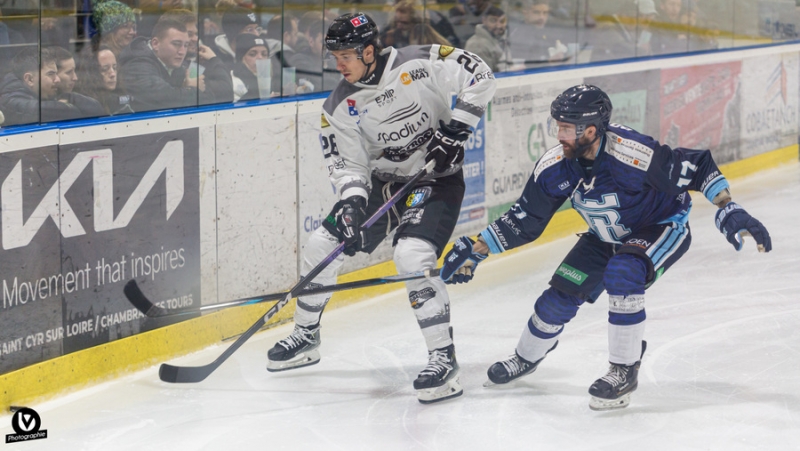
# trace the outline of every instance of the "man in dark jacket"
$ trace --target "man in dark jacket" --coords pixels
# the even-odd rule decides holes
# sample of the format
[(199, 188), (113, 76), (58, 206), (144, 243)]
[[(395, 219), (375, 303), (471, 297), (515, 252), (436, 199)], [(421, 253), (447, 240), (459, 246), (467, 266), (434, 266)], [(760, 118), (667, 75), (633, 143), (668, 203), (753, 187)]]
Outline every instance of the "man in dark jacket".
[(187, 72), (187, 78), (196, 78), (202, 75), (206, 90), (199, 92), (199, 104), (204, 105), (224, 103), (229, 103), (233, 101), (233, 90), (230, 70), (220, 57), (208, 46), (200, 43), (197, 25), (197, 14), (185, 9), (175, 9), (164, 13), (158, 21), (173, 20), (181, 23), (186, 27), (189, 38), (189, 45), (183, 67)]
[(133, 98), (132, 107), (136, 112), (192, 106), (198, 105), (198, 90), (205, 91), (204, 77), (187, 78), (183, 65), (190, 42), (186, 28), (182, 23), (172, 20), (158, 21), (154, 29), (152, 38), (138, 37), (131, 43), (130, 48), (123, 51), (120, 57), (120, 74), (124, 85)]
[[(60, 80), (57, 86), (58, 93), (57, 100), (73, 105), (78, 109), (81, 117), (100, 117), (106, 115), (105, 111), (100, 102), (93, 98), (85, 95), (73, 92), (73, 90), (78, 79), (76, 71), (76, 63), (74, 57), (71, 52), (61, 47), (54, 46), (48, 48), (52, 52), (56, 61), (57, 73)], [(43, 109), (42, 114), (42, 122), (47, 122), (59, 119), (46, 117), (50, 112)]]
[(40, 121), (40, 107), (42, 121), (68, 120), (81, 117), (81, 112), (76, 106), (56, 100), (58, 93), (57, 87), (60, 81), (58, 74), (55, 57), (52, 51), (46, 47), (41, 50), (41, 65), (39, 51), (36, 46), (29, 46), (20, 51), (11, 61), (11, 72), (7, 74), (0, 83), (0, 109), (6, 117), (3, 126), (36, 123)]

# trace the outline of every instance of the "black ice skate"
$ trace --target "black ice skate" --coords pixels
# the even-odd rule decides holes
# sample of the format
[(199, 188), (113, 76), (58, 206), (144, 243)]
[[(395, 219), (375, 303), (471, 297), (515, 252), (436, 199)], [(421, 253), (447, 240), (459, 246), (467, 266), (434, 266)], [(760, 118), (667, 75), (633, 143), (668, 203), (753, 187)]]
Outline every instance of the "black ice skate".
[[(489, 380), (482, 385), (488, 387), (498, 384), (505, 384), (535, 371), (544, 358), (544, 356), (535, 362), (530, 362), (522, 358), (516, 353), (509, 359), (495, 363), (487, 371)], [(556, 341), (554, 345), (549, 349), (545, 355), (556, 348), (558, 341)]]
[(293, 332), (286, 338), (279, 341), (268, 352), (268, 361), (267, 370), (271, 372), (276, 372), (308, 366), (318, 363), (320, 359), (320, 355), (317, 349), (321, 343), (320, 334), (320, 325), (306, 327), (295, 325)]
[[(589, 389), (591, 397), (589, 405), (590, 409), (600, 411), (619, 409), (627, 407), (630, 402), (630, 394), (638, 388), (638, 373), (641, 363), (641, 359), (635, 363), (629, 366), (614, 364), (612, 363), (607, 374), (594, 382)], [(646, 348), (646, 341), (642, 341), (642, 357)]]
[(429, 360), (428, 364), (419, 374), (413, 385), (417, 392), (419, 401), (424, 404), (432, 403), (460, 396), (464, 392), (458, 381), (458, 377), (459, 367), (455, 356), (454, 345), (449, 346), (429, 352)]

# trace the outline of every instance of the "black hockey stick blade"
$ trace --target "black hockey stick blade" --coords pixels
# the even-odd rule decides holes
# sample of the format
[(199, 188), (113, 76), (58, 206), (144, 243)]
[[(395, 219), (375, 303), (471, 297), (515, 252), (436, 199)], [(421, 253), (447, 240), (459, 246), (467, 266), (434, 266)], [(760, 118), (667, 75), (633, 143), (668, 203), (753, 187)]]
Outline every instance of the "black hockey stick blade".
[[(341, 242), (304, 277), (299, 280), (280, 301), (275, 304), (248, 329), (240, 336), (218, 357), (212, 362), (203, 366), (191, 367), (180, 367), (167, 364), (162, 364), (158, 375), (162, 381), (175, 383), (179, 382), (192, 383), (199, 382), (205, 379), (223, 363), (293, 298), (300, 294), (312, 281), (320, 273), (344, 251), (345, 243)], [(386, 201), (375, 213), (362, 224), (361, 229), (367, 229), (377, 221), (379, 217), (388, 212), (400, 199), (408, 194), (411, 190), (434, 166), (436, 160), (431, 160)]]
[[(124, 288), (125, 296), (137, 309), (145, 315), (152, 318), (163, 317), (172, 317), (195, 314), (209, 310), (216, 310), (229, 307), (256, 304), (280, 299), (289, 293), (287, 292), (272, 293), (254, 297), (243, 298), (231, 301), (203, 306), (198, 309), (175, 311), (171, 311), (156, 305), (143, 294), (136, 281), (131, 279)], [(435, 277), (439, 275), (440, 269), (436, 269), (370, 279), (360, 280), (325, 286), (317, 286), (305, 288), (300, 294), (304, 296), (336, 292), (354, 289), (370, 287), (407, 281), (417, 279)]]
[(169, 315), (167, 310), (154, 304), (145, 297), (135, 280), (131, 279), (124, 287), (124, 294), (131, 304), (148, 317), (159, 317)]

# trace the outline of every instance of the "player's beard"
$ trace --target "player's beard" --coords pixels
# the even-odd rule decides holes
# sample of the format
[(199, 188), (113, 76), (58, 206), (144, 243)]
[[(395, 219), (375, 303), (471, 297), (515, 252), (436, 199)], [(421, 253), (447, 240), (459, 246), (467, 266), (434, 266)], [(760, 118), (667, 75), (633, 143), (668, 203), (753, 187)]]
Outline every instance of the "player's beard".
[(574, 159), (586, 156), (590, 151), (594, 142), (592, 139), (591, 141), (584, 135), (577, 140), (565, 141), (558, 141), (562, 144), (565, 157), (569, 159)]

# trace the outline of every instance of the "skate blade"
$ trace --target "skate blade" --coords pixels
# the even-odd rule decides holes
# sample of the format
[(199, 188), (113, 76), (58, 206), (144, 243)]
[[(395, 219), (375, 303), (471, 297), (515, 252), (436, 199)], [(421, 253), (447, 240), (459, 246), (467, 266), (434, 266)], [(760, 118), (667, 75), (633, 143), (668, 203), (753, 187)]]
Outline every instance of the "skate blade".
[(490, 380), (486, 380), (483, 384), (483, 387), (490, 387), (498, 385)]
[(630, 394), (627, 394), (613, 400), (609, 399), (598, 398), (593, 396), (590, 399), (589, 406), (591, 410), (598, 411), (604, 411), (620, 409), (627, 407), (630, 403)]
[(417, 390), (418, 399), (421, 404), (429, 404), (457, 397), (463, 394), (463, 389), (460, 385), (457, 377), (447, 383), (439, 387)]
[(276, 361), (268, 360), (267, 369), (270, 372), (277, 372), (300, 368), (313, 365), (320, 362), (320, 353), (316, 350), (311, 350), (296, 356), (294, 359), (285, 361)]

